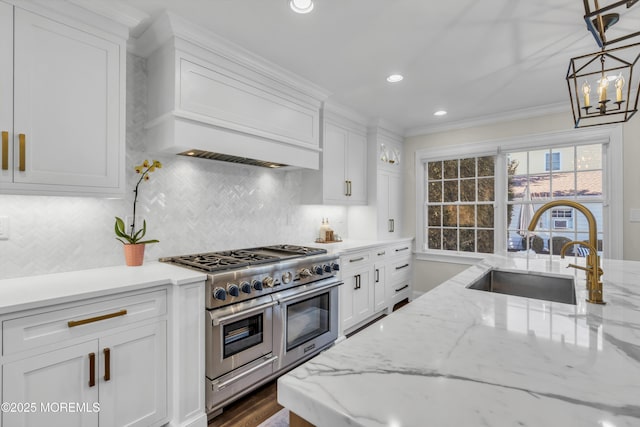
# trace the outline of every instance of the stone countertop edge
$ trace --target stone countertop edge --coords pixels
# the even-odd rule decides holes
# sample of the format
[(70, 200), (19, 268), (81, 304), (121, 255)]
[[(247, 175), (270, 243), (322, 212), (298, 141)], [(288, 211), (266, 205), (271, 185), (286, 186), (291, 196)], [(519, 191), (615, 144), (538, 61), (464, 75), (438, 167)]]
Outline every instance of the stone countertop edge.
[(131, 291), (166, 285), (179, 286), (200, 281), (204, 282), (206, 275), (198, 272), (154, 261), (137, 267), (118, 266), (81, 270), (76, 271), (6, 279), (0, 280), (0, 314), (6, 314), (19, 311), (113, 294), (121, 292)]
[[(640, 261), (603, 260), (605, 306), (586, 303), (585, 272), (565, 268), (569, 260), (533, 259), (493, 255), (479, 262), (354, 336), (341, 342), (278, 379), (278, 402), (316, 426), (379, 426), (402, 427), (430, 425), (439, 426), (533, 426), (552, 425), (615, 427), (640, 426)], [(467, 289), (468, 285), (493, 268), (524, 272), (542, 272), (575, 277), (577, 306)]]

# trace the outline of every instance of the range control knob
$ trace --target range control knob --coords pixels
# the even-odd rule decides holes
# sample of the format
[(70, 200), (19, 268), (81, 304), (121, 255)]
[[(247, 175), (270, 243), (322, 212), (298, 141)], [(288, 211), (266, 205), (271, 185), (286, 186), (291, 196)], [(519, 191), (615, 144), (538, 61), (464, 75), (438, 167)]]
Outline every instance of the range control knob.
[(227, 293), (225, 289), (218, 287), (214, 289), (213, 294), (214, 299), (225, 301), (226, 299)]
[(324, 271), (324, 272), (329, 273), (331, 273), (332, 269), (331, 265), (327, 264), (326, 264), (322, 267)]
[(237, 285), (233, 284), (228, 284), (227, 289), (228, 294), (234, 297), (238, 297), (240, 291)]
[(269, 287), (273, 287), (274, 285), (274, 280), (272, 277), (268, 276), (266, 276), (262, 281), (265, 286)]
[(336, 271), (340, 270), (340, 267), (338, 263), (332, 263), (331, 266), (334, 271)]
[(291, 272), (287, 271), (282, 274), (282, 282), (283, 284), (287, 284), (291, 282), (293, 278), (293, 274)]
[(323, 270), (322, 266), (318, 265), (314, 265), (312, 268), (313, 273), (320, 275), (323, 274)]
[(253, 288), (258, 291), (264, 290), (263, 289), (263, 285), (262, 281), (258, 280), (253, 280), (252, 283)]
[(301, 278), (311, 277), (312, 273), (308, 268), (304, 268), (300, 270), (299, 271), (298, 273)]
[(249, 282), (245, 281), (240, 284), (240, 288), (243, 293), (250, 294), (252, 290), (252, 288)]

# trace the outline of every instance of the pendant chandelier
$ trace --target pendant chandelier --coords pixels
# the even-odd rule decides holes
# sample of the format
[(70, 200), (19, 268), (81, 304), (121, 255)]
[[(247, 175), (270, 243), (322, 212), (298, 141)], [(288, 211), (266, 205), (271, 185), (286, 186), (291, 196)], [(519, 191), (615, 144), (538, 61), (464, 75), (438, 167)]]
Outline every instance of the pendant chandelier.
[(626, 32), (622, 31), (606, 33), (638, 0), (617, 1), (603, 7), (599, 6), (598, 0), (592, 0), (595, 7), (591, 8), (590, 0), (583, 0), (585, 9), (585, 21), (589, 30), (603, 50), (571, 59), (566, 77), (570, 96), (575, 127), (584, 127), (626, 122), (637, 112), (640, 89), (640, 70), (636, 69), (640, 55), (640, 43), (620, 47), (610, 48), (612, 44), (640, 35), (640, 31)]

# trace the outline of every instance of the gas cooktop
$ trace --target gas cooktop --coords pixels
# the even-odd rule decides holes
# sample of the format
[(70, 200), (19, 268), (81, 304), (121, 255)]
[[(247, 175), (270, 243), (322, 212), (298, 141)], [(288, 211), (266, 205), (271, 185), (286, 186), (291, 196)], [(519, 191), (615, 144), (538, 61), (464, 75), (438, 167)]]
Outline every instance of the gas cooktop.
[(327, 252), (325, 249), (294, 245), (284, 245), (277, 245), (253, 248), (195, 254), (160, 258), (160, 262), (167, 262), (207, 272), (214, 272), (262, 264), (274, 263), (293, 258), (324, 254)]

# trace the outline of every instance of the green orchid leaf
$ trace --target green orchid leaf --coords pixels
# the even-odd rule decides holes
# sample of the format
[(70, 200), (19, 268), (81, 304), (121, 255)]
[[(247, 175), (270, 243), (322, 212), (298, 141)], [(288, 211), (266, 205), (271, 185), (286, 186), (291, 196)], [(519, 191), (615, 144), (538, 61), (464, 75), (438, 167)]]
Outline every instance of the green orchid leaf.
[(158, 243), (159, 241), (160, 240), (153, 239), (151, 240), (147, 240), (138, 242), (136, 243), (143, 244)]

